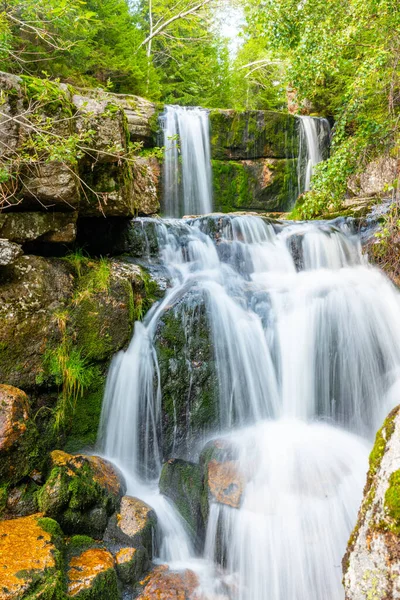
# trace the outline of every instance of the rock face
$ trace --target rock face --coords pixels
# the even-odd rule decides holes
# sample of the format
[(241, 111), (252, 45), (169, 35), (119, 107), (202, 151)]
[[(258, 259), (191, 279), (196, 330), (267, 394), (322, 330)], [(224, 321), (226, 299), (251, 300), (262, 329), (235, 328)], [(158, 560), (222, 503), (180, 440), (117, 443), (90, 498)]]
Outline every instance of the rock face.
[(370, 163), (361, 174), (357, 174), (351, 177), (348, 182), (348, 189), (352, 195), (364, 198), (376, 196), (383, 197), (392, 195), (388, 189), (399, 176), (400, 169), (399, 160), (392, 158), (384, 157)]
[(60, 451), (53, 451), (51, 455), (52, 467), (50, 474), (38, 497), (40, 510), (46, 515), (57, 519), (65, 533), (77, 533), (90, 535), (98, 539), (102, 536), (107, 526), (108, 517), (114, 512), (119, 505), (124, 489), (120, 476), (112, 465), (100, 457), (79, 455), (72, 456)]
[(6, 600), (28, 598), (32, 599), (61, 597), (62, 591), (62, 578), (60, 573), (62, 533), (56, 522), (49, 519), (44, 519), (39, 515), (33, 515), (28, 517), (0, 522), (0, 596), (2, 600)]
[(90, 548), (79, 555), (72, 557), (69, 563), (67, 576), (68, 578), (68, 586), (67, 591), (68, 597), (79, 599), (96, 599), (115, 600), (119, 597), (116, 573), (114, 567), (114, 559), (111, 553), (106, 550), (99, 548)]
[(223, 212), (233, 212), (237, 210), (274, 211), (281, 211), (288, 210), (293, 206), (297, 196), (297, 159), (278, 159), (263, 158), (255, 160), (227, 161), (212, 160), (215, 210)]
[(136, 548), (142, 547), (147, 551), (147, 555), (152, 558), (154, 531), (157, 520), (156, 515), (150, 506), (138, 499), (128, 496), (124, 496), (121, 501), (120, 509), (110, 520), (104, 537), (105, 541)]
[(220, 160), (253, 160), (259, 158), (292, 158), (298, 155), (298, 131), (295, 117), (288, 114), (269, 111), (254, 111), (210, 110), (211, 148), (212, 158)]
[(66, 213), (58, 213), (23, 212), (19, 213), (0, 213), (0, 236), (12, 241), (21, 244), (34, 241), (52, 243), (70, 243), (74, 241), (76, 237), (77, 229), (76, 221), (78, 216), (76, 212)]
[(39, 451), (38, 442), (38, 433), (35, 425), (29, 418), (29, 401), (27, 395), (22, 391), (12, 386), (0, 385), (0, 482), (15, 483), (28, 474), (33, 467), (31, 453), (35, 455)]
[(370, 456), (370, 463), (364, 495), (356, 526), (350, 538), (347, 551), (343, 561), (344, 584), (346, 600), (362, 600), (390, 598), (394, 600), (400, 598), (400, 434), (400, 407), (396, 407), (388, 417), (376, 437), (375, 444)]

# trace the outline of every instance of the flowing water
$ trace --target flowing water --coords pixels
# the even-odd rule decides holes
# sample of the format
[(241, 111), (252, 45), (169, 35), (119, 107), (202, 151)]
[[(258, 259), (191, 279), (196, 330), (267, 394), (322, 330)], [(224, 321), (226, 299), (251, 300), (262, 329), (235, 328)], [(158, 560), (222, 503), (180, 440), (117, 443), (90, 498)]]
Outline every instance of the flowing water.
[[(102, 452), (121, 467), (127, 477), (129, 493), (145, 500), (156, 509), (159, 521), (158, 558), (176, 568), (190, 567), (198, 573), (200, 582), (197, 598), (241, 600), (341, 600), (344, 596), (341, 585), (341, 559), (359, 507), (372, 438), (394, 401), (388, 392), (398, 379), (400, 360), (400, 303), (398, 293), (389, 281), (362, 256), (359, 240), (345, 221), (277, 225), (255, 216), (221, 215), (183, 220), (146, 220), (157, 239), (161, 263), (166, 270), (171, 284), (164, 298), (150, 310), (142, 323), (137, 323), (129, 349), (116, 355), (110, 370), (102, 415), (101, 438)], [(215, 503), (211, 507), (203, 553), (195, 554), (195, 545), (174, 507), (158, 493), (157, 478), (164, 459), (161, 441), (163, 392), (155, 341), (161, 317), (178, 306), (189, 314), (192, 293), (204, 299), (218, 381), (214, 391), (219, 405), (218, 423), (202, 437), (224, 436), (235, 448), (246, 485), (239, 510)], [(192, 440), (191, 459), (200, 445), (201, 437), (188, 432)], [(191, 320), (187, 320), (187, 337), (191, 335)]]
[(164, 191), (164, 214), (169, 217), (179, 217), (192, 214), (206, 214), (212, 212), (211, 162), (210, 157), (209, 124), (208, 111), (200, 108), (173, 106), (166, 106), (162, 119), (165, 153), (163, 167)]
[(298, 185), (299, 193), (303, 193), (310, 190), (311, 180), (315, 166), (327, 157), (326, 155), (329, 148), (330, 138), (330, 126), (328, 120), (324, 118), (305, 116), (298, 117), (300, 123), (299, 134), (299, 148), (298, 171)]

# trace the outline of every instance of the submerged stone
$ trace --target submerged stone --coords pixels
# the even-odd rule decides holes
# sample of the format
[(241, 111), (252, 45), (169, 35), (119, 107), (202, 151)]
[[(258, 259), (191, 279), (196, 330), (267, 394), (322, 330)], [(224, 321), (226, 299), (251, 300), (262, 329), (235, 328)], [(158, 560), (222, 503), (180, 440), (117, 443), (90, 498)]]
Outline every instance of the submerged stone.
[(51, 599), (62, 597), (61, 553), (62, 533), (58, 524), (50, 519), (43, 519), (40, 514), (26, 517), (0, 522), (0, 599), (9, 600), (28, 598), (32, 600), (47, 598)]

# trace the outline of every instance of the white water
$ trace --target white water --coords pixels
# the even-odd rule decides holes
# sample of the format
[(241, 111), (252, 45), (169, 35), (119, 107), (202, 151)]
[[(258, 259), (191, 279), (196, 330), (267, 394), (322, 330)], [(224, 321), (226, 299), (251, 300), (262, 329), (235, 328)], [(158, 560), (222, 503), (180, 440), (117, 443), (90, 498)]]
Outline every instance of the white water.
[[(368, 451), (374, 434), (395, 400), (386, 393), (398, 379), (400, 363), (400, 297), (390, 282), (361, 255), (360, 243), (345, 224), (290, 224), (276, 228), (255, 216), (223, 216), (189, 220), (151, 221), (158, 236), (161, 260), (168, 270), (172, 284), (165, 297), (137, 326), (128, 350), (117, 355), (111, 367), (103, 409), (101, 435), (103, 452), (128, 474), (128, 493), (142, 498), (157, 510), (160, 527), (160, 559), (171, 563), (174, 568), (191, 567), (199, 573), (201, 599), (229, 598), (235, 600), (342, 600), (341, 561), (351, 529), (355, 523), (367, 466)], [(163, 458), (159, 442), (162, 396), (154, 338), (160, 317), (178, 303), (186, 303), (189, 290), (202, 294), (206, 306), (217, 367), (220, 414), (218, 429), (230, 437), (237, 450), (246, 485), (242, 506), (239, 510), (217, 505), (211, 507), (204, 558), (195, 557), (192, 543), (177, 512), (157, 491), (157, 478)], [(226, 571), (217, 575), (214, 559), (218, 522), (222, 524)]]
[(305, 116), (298, 116), (300, 122), (299, 137), (298, 183), (299, 194), (310, 190), (311, 185), (311, 181), (315, 166), (324, 159), (323, 152), (329, 144), (330, 130), (328, 119)]
[(164, 187), (164, 214), (169, 217), (180, 217), (188, 215), (206, 214), (212, 212), (212, 178), (211, 169), (208, 112), (204, 109), (192, 107), (166, 106), (162, 119), (165, 151), (163, 167)]

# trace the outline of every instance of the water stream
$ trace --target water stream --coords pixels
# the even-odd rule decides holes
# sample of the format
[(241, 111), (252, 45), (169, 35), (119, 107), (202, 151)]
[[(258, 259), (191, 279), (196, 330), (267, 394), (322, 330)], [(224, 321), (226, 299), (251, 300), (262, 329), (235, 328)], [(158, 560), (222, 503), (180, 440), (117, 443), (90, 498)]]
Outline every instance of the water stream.
[(299, 147), (298, 170), (298, 185), (299, 193), (303, 193), (310, 190), (311, 184), (311, 180), (315, 166), (323, 160), (327, 158), (327, 153), (330, 143), (330, 126), (328, 120), (324, 118), (305, 116), (298, 116), (300, 125), (299, 130)]

